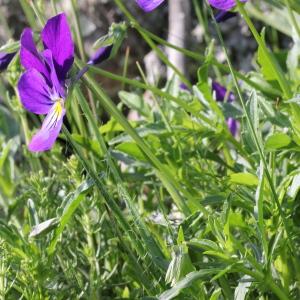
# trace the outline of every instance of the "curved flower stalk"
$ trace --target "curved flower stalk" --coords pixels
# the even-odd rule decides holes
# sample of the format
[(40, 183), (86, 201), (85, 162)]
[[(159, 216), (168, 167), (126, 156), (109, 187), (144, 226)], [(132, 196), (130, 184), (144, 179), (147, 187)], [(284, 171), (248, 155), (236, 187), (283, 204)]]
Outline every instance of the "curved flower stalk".
[[(236, 4), (236, 0), (208, 0), (209, 4), (215, 8), (219, 9), (220, 10), (227, 11), (233, 8)], [(249, 0), (238, 0), (241, 2), (246, 2)]]
[[(212, 89), (215, 94), (216, 101), (220, 102), (224, 102), (227, 97), (227, 103), (233, 103), (231, 102), (235, 101), (235, 97), (233, 93), (232, 92), (228, 92), (225, 87), (216, 82), (213, 82), (212, 85)], [(227, 119), (227, 125), (230, 131), (233, 136), (236, 136), (237, 133), (238, 123), (236, 120), (230, 117), (230, 118)]]
[(136, 0), (137, 4), (146, 12), (150, 12), (157, 8), (158, 6), (162, 4), (165, 0)]
[(18, 89), (21, 101), (25, 109), (33, 113), (38, 114), (47, 115), (43, 122), (41, 129), (34, 135), (29, 145), (29, 150), (33, 152), (45, 151), (51, 149), (61, 130), (63, 119), (65, 112), (64, 104), (66, 97), (66, 91), (65, 84), (69, 70), (71, 69), (74, 59), (74, 45), (70, 29), (67, 20), (66, 15), (62, 13), (48, 20), (41, 34), (41, 37), (45, 50), (41, 52), (38, 51), (34, 42), (32, 30), (29, 28), (24, 29), (21, 38), (20, 60), (26, 71), (20, 78), (18, 84)]

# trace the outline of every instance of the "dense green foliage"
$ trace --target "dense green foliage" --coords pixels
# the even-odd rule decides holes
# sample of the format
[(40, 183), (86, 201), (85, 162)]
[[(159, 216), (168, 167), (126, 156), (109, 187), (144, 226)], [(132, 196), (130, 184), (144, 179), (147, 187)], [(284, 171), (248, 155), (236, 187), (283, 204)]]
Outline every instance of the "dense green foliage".
[[(200, 21), (204, 19), (209, 44), (202, 54), (179, 48), (198, 68), (193, 85), (181, 74), (177, 74), (189, 89), (180, 89), (175, 79), (155, 86), (148, 84), (141, 69), (141, 79), (130, 79), (125, 75), (128, 61), (121, 50), (113, 54), (124, 60), (124, 75), (114, 74), (92, 66), (81, 80), (73, 84), (69, 91), (65, 124), (62, 134), (51, 151), (35, 154), (29, 152), (26, 145), (40, 122), (40, 118), (23, 110), (15, 87), (22, 71), (18, 55), (2, 75), (1, 92), (4, 101), (0, 103), (0, 299), (211, 299), (300, 299), (300, 168), (300, 108), (299, 104), (300, 68), (300, 7), (297, 0), (264, 1), (252, 1), (245, 6), (239, 4), (237, 10), (250, 29), (258, 45), (257, 53), (253, 53), (253, 72), (243, 74), (232, 68), (230, 56), (226, 64), (217, 62), (215, 45), (221, 45), (226, 54), (226, 39), (222, 39), (222, 26), (213, 22), (211, 10), (204, 1), (192, 1)], [(126, 9), (126, 1), (115, 0), (115, 4), (128, 22), (111, 30), (109, 36), (98, 41), (97, 47), (112, 37), (121, 43), (125, 35), (137, 34), (154, 49), (165, 64), (170, 64), (158, 45), (170, 46), (165, 41), (144, 29)], [(20, 1), (29, 25), (39, 32), (46, 18), (43, 14), (45, 1)], [(75, 0), (70, 20), (79, 53), (72, 71), (73, 75), (85, 65)], [(216, 80), (233, 91), (236, 97), (234, 104), (216, 102), (211, 87), (211, 80)], [(122, 83), (118, 106), (106, 93), (99, 82), (103, 77)], [(238, 137), (232, 137), (226, 123), (228, 117), (234, 117), (240, 124)], [(290, 47), (282, 49), (270, 36), (289, 36)], [(19, 41), (2, 46), (1, 51), (18, 49)], [(127, 110), (137, 112), (140, 117), (134, 121), (126, 118)], [(255, 29), (254, 20), (265, 27), (260, 33)], [(217, 32), (218, 40), (211, 40), (210, 32)], [(59, 1), (52, 1), (53, 7), (60, 7)]]

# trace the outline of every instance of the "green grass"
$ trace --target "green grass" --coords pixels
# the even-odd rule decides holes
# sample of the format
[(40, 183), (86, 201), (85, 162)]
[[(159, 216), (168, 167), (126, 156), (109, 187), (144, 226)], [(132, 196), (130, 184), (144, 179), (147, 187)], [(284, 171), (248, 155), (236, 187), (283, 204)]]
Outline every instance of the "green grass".
[[(139, 69), (141, 79), (126, 77), (127, 64), (117, 75), (92, 66), (79, 82), (73, 82), (69, 90), (65, 125), (59, 139), (51, 151), (39, 154), (31, 154), (26, 146), (41, 120), (23, 110), (16, 92), (16, 85), (22, 70), (18, 56), (10, 65), (7, 71), (1, 74), (0, 90), (4, 100), (0, 105), (0, 299), (160, 299), (242, 300), (247, 299), (300, 299), (300, 263), (299, 259), (300, 233), (300, 113), (299, 106), (300, 66), (299, 27), (297, 23), (300, 11), (296, 0), (269, 1), (251, 1), (251, 7), (238, 5), (237, 9), (258, 44), (257, 53), (253, 53), (253, 60), (257, 61), (252, 72), (244, 74), (233, 67), (221, 26), (213, 22), (210, 9), (205, 2), (191, 1), (199, 20), (205, 22), (207, 47), (202, 54), (176, 47), (142, 26), (126, 8), (126, 1), (114, 0), (115, 6), (123, 13), (127, 36), (137, 34), (156, 52), (163, 63), (174, 69), (181, 81), (190, 86), (190, 90), (180, 90), (172, 81), (155, 86), (144, 81), (143, 69)], [(257, 31), (255, 16), (261, 16), (261, 2), (268, 6), (267, 31), (278, 34), (274, 18), (296, 29), (291, 33), (293, 41), (289, 49), (281, 49), (266, 33)], [(196, 82), (192, 83), (171, 64), (158, 45), (175, 48), (197, 64)], [(45, 20), (43, 3), (38, 1), (20, 1), (28, 23), (38, 31)], [(72, 1), (72, 13), (69, 19), (80, 54), (76, 59), (72, 74), (84, 66), (84, 51), (76, 1)], [(211, 79), (225, 83), (232, 88), (237, 100), (233, 106), (215, 101), (211, 88)], [(118, 105), (100, 85), (103, 77), (118, 82), (126, 89), (119, 91)], [(240, 122), (239, 137), (232, 137), (225, 120), (232, 116)], [(220, 64), (216, 58), (216, 44), (221, 45), (227, 57), (227, 64)], [(124, 112), (124, 107), (143, 116), (138, 120), (128, 120)], [(120, 49), (115, 55), (126, 63), (131, 62)], [(60, 1), (52, 1), (52, 8), (60, 12)], [(211, 30), (217, 32), (218, 40), (212, 43)], [(18, 43), (6, 45), (6, 49), (17, 49)], [(145, 92), (152, 98), (153, 104), (145, 101)], [(107, 121), (103, 123), (104, 111)]]

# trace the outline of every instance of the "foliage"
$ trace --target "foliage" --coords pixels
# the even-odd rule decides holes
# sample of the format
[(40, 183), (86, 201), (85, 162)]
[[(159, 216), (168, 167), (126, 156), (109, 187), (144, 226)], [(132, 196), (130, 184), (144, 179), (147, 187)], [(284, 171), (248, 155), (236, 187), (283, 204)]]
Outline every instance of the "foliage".
[[(240, 299), (300, 299), (300, 262), (299, 258), (300, 234), (300, 151), (299, 63), (300, 51), (300, 8), (297, 0), (265, 1), (251, 1), (244, 6), (238, 3), (236, 9), (243, 17), (258, 45), (257, 53), (253, 53), (254, 69), (246, 75), (233, 68), (222, 34), (222, 26), (214, 22), (211, 9), (205, 1), (193, 1), (194, 9), (202, 21), (217, 33), (219, 41), (213, 41), (210, 35), (211, 30), (206, 32), (210, 40), (205, 53), (201, 54), (185, 49), (176, 48), (198, 65), (197, 80), (193, 84), (181, 74), (156, 86), (149, 84), (142, 71), (139, 79), (132, 79), (126, 76), (128, 59), (119, 48), (126, 36), (136, 33), (155, 51), (162, 61), (170, 67), (170, 62), (158, 46), (174, 47), (161, 38), (143, 28), (125, 7), (127, 1), (115, 0), (127, 23), (113, 24), (107, 36), (98, 38), (96, 45), (117, 44), (112, 54), (124, 60), (124, 71), (121, 76), (91, 65), (80, 81), (75, 81), (76, 73), (86, 66), (82, 54), (82, 43), (75, 1), (71, 1), (73, 9), (70, 20), (79, 52), (72, 71), (73, 78), (67, 101), (67, 121), (60, 137), (51, 151), (36, 154), (29, 152), (26, 146), (41, 118), (25, 112), (21, 105), (15, 87), (22, 71), (17, 55), (2, 75), (0, 113), (0, 198), (1, 202), (0, 239), (0, 299)], [(38, 32), (45, 21), (45, 1), (20, 1), (29, 24)], [(211, 86), (212, 80), (217, 80), (228, 88), (232, 87), (236, 99), (234, 103), (216, 101)], [(99, 77), (122, 83), (117, 106), (102, 87)], [(290, 49), (284, 49), (269, 38), (267, 32), (282, 36), (289, 33), (292, 43)], [(234, 138), (227, 126), (228, 117), (239, 121), (239, 135)], [(219, 43), (227, 57), (226, 65), (216, 60), (216, 47)], [(9, 43), (0, 49), (14, 51), (20, 46), (18, 42)], [(251, 19), (260, 20), (266, 28), (258, 32)], [(129, 120), (124, 111), (137, 112), (137, 120)], [(187, 84), (187, 90), (178, 86), (176, 78)], [(60, 11), (60, 1), (52, 1), (53, 7)], [(266, 18), (262, 18), (263, 8), (268, 12)], [(277, 27), (281, 21), (286, 28)]]

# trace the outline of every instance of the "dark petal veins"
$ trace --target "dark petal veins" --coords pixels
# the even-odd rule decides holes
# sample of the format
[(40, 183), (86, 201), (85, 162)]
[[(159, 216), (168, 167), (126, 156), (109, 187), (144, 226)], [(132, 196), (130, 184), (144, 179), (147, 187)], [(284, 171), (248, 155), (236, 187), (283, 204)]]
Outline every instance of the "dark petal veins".
[(40, 152), (50, 150), (53, 146), (61, 130), (61, 129), (63, 122), (63, 118), (65, 114), (65, 110), (64, 109), (59, 113), (57, 113), (55, 109), (55, 105), (54, 104), (44, 121), (42, 127), (33, 137), (29, 145), (29, 150), (32, 152)]

